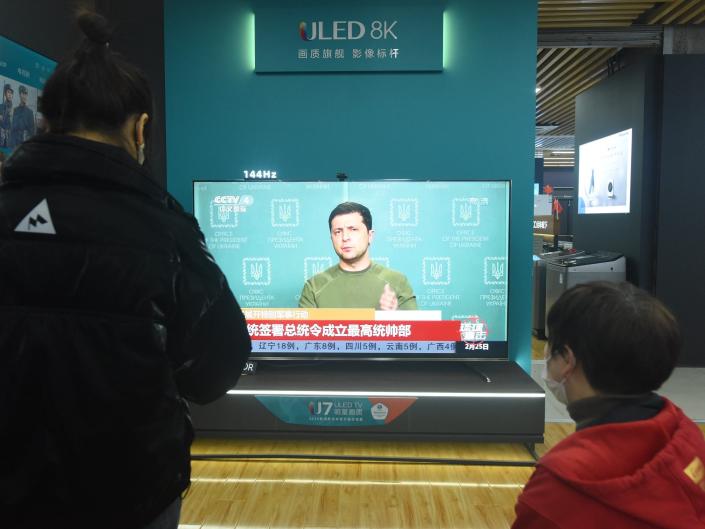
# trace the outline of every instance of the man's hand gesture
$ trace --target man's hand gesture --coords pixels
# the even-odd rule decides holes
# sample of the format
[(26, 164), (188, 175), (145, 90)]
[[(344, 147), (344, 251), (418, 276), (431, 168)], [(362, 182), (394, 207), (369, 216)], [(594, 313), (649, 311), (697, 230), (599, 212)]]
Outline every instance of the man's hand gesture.
[(385, 283), (384, 289), (379, 301), (380, 309), (383, 310), (397, 310), (398, 306), (398, 300), (396, 294), (389, 284)]

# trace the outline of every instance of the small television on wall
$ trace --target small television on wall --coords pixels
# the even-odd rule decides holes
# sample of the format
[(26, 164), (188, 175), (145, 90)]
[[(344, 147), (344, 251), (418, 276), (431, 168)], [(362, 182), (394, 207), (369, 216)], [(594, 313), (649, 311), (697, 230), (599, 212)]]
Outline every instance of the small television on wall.
[(56, 62), (7, 38), (0, 36), (0, 88), (2, 92), (0, 96), (0, 151), (9, 154), (20, 144), (30, 137), (44, 130), (45, 126), (43, 117), (39, 110), (44, 84), (55, 68)]
[(595, 214), (618, 213), (624, 214), (630, 212), (631, 177), (632, 129), (628, 129), (579, 145), (578, 185), (578, 214)]
[[(253, 343), (253, 359), (362, 359), (505, 360), (508, 356), (508, 270), (510, 181), (416, 181), (394, 180), (329, 182), (324, 181), (194, 181), (194, 213), (206, 238), (207, 246), (224, 272), (243, 309)], [(365, 292), (348, 291), (344, 296), (326, 302), (321, 294), (314, 303), (303, 287), (307, 281), (320, 286), (313, 277), (336, 276), (340, 261), (329, 225), (329, 214), (342, 202), (357, 202), (371, 210), (373, 235), (368, 250), (375, 271), (391, 269), (406, 279), (405, 287), (390, 287), (398, 301), (397, 310), (384, 310), (380, 299), (387, 285), (360, 283)]]

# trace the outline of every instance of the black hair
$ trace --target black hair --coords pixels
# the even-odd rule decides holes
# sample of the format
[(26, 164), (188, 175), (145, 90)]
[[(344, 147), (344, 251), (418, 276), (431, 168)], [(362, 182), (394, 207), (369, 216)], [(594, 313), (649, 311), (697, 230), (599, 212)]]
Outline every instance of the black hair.
[(358, 213), (362, 216), (363, 224), (367, 227), (368, 231), (372, 229), (372, 218), (370, 210), (365, 206), (361, 204), (353, 202), (344, 202), (335, 207), (330, 214), (328, 219), (329, 227), (329, 232), (332, 228), (332, 220), (337, 216), (352, 213)]
[(593, 282), (578, 285), (564, 292), (551, 308), (547, 317), (548, 344), (552, 355), (565, 353), (566, 345), (572, 350), (588, 381), (593, 388), (606, 394), (641, 394), (657, 390), (668, 378), (674, 369), (681, 346), (680, 332), (675, 317), (660, 301), (644, 291), (628, 283)]
[(43, 93), (40, 110), (47, 120), (51, 132), (63, 134), (83, 129), (102, 132), (111, 135), (116, 135), (130, 116), (145, 113), (151, 117), (145, 126), (145, 136), (149, 135), (149, 124), (153, 114), (152, 94), (144, 74), (121, 55), (110, 50), (112, 31), (106, 19), (96, 13), (81, 8), (75, 16), (85, 38), (72, 57), (60, 63), (47, 81)]

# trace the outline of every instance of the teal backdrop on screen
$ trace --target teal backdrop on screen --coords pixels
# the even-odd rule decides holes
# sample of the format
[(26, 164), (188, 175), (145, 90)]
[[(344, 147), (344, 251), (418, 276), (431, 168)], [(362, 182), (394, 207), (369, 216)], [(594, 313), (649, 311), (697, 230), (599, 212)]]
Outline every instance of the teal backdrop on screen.
[[(531, 224), (533, 205), (536, 23), (537, 3), (513, 0), (499, 4), (469, 0), (449, 0), (444, 3), (443, 72), (255, 74), (254, 58), (254, 11), (259, 7), (291, 6), (287, 2), (213, 0), (205, 7), (183, 0), (165, 1), (165, 53), (168, 189), (187, 209), (191, 209), (193, 180), (229, 180), (242, 178), (245, 171), (276, 171), (278, 179), (335, 181), (336, 172), (346, 172), (350, 181), (384, 179), (443, 180), (511, 180), (509, 271), (509, 357), (529, 371), (531, 356)], [(385, 2), (392, 6), (437, 4), (410, 0)], [(374, 5), (378, 2), (348, 2), (352, 13), (357, 5)], [(306, 8), (329, 3), (305, 1), (298, 4)]]
[(419, 309), (440, 311), (444, 320), (464, 320), (477, 317), (488, 326), (488, 340), (503, 341), (507, 339), (506, 322), (509, 183), (494, 181), (464, 181), (284, 182), (197, 182), (194, 191), (194, 211), (213, 256), (226, 273), (230, 286), (243, 308), (297, 308), (304, 281), (339, 262), (329, 236), (328, 219), (331, 210), (339, 203), (351, 201), (363, 204), (371, 210), (373, 235), (369, 253), (373, 261), (403, 273), (413, 289)]

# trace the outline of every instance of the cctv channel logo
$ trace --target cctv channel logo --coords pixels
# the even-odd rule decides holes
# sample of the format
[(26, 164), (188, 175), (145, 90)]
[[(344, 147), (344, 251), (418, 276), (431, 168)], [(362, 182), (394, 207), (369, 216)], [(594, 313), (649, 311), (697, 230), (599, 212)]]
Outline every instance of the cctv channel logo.
[(232, 204), (219, 204), (212, 201), (210, 204), (210, 224), (211, 228), (234, 228), (238, 227), (239, 219), (237, 208)]
[(239, 214), (246, 212), (248, 207), (254, 203), (254, 197), (250, 195), (217, 195), (210, 201), (210, 226), (213, 228), (231, 228), (238, 227), (239, 221)]

